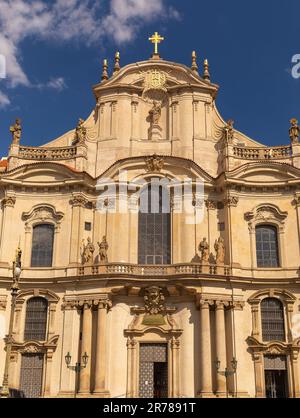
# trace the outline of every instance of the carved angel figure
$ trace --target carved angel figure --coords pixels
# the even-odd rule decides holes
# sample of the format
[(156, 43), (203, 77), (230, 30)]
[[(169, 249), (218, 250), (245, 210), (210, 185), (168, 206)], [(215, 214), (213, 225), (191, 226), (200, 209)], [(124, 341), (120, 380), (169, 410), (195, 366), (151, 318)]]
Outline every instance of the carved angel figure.
[(88, 236), (87, 243), (86, 245), (84, 238), (82, 241), (81, 252), (82, 264), (91, 264), (93, 261), (93, 254), (95, 250), (95, 248), (91, 241), (91, 240)]
[(84, 144), (86, 139), (87, 130), (86, 127), (83, 126), (84, 122), (84, 120), (80, 118), (77, 125), (76, 130), (75, 128), (75, 133), (73, 141), (73, 145), (78, 144)]
[(21, 123), (21, 119), (17, 118), (14, 125), (10, 127), (10, 131), (12, 134), (12, 143), (16, 145), (18, 145), (20, 142), (22, 131)]
[(298, 120), (293, 118), (290, 122), (291, 124), (291, 126), (289, 130), (289, 134), (292, 144), (298, 143), (299, 141), (300, 128), (298, 124)]
[(204, 262), (208, 262), (209, 260), (209, 245), (206, 238), (203, 238), (202, 242), (199, 245), (199, 250), (201, 254), (201, 261)]
[(221, 237), (219, 237), (219, 238), (215, 243), (216, 259), (216, 264), (219, 265), (224, 264), (225, 258), (225, 246), (224, 239)]
[(107, 253), (109, 246), (106, 239), (106, 236), (103, 236), (102, 241), (103, 242), (98, 242), (99, 250), (99, 256), (100, 262), (104, 263), (108, 263), (108, 257)]

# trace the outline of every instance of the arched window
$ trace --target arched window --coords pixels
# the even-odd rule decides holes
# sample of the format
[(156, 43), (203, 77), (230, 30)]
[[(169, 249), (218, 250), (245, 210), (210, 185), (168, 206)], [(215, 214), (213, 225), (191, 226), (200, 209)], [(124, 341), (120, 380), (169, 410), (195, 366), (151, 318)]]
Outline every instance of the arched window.
[(52, 265), (53, 250), (54, 230), (54, 226), (50, 224), (40, 224), (33, 227), (32, 247), (31, 262), (31, 267), (51, 267)]
[(27, 300), (26, 311), (25, 329), (24, 336), (24, 340), (33, 340), (44, 341), (46, 336), (47, 317), (48, 303), (47, 299), (40, 297), (34, 297)]
[(138, 260), (139, 264), (171, 264), (171, 226), (169, 190), (163, 186), (153, 183), (145, 187), (141, 193), (140, 202), (138, 237)]
[(257, 267), (262, 268), (274, 268), (279, 267), (278, 242), (277, 235), (277, 231), (276, 227), (269, 225), (261, 225), (256, 227), (256, 245), (257, 263)]
[(265, 298), (261, 303), (261, 311), (262, 327), (262, 331), (263, 341), (285, 341), (284, 311), (283, 306), (281, 301), (275, 298)]

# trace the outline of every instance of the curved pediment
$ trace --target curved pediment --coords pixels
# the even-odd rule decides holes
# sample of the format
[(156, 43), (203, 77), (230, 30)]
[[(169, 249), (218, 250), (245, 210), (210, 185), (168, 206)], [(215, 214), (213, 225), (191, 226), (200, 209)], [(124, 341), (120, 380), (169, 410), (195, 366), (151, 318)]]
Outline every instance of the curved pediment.
[(256, 163), (252, 163), (243, 165), (232, 171), (227, 174), (227, 178), (230, 179), (240, 180), (246, 183), (254, 184), (256, 185), (268, 183), (288, 183), (296, 181), (299, 181), (300, 171), (298, 168), (286, 164), (276, 163), (277, 162), (272, 163), (268, 162), (265, 163), (261, 162)]
[(179, 157), (167, 156), (152, 154), (154, 155), (148, 155), (128, 158), (120, 160), (115, 163), (98, 177), (98, 182), (102, 178), (109, 178), (114, 180), (119, 179), (120, 181), (120, 173), (127, 173), (128, 176), (127, 181), (134, 181), (140, 178), (150, 178), (154, 176), (161, 177), (166, 177), (170, 179), (178, 180), (182, 181), (186, 179), (200, 179), (206, 183), (211, 183), (215, 180), (208, 173), (191, 160)]
[(89, 179), (92, 179), (88, 174), (79, 172), (71, 167), (66, 166), (62, 164), (54, 163), (44, 163), (27, 164), (16, 168), (2, 175), (1, 180), (6, 182), (7, 181), (13, 181), (16, 183), (25, 184), (29, 184), (46, 185), (49, 183), (68, 183), (69, 181), (80, 180), (85, 176)]
[(199, 87), (206, 91), (216, 94), (218, 90), (218, 86), (205, 81), (200, 76), (184, 65), (172, 62), (161, 60), (151, 60), (139, 62), (125, 66), (108, 80), (97, 85), (94, 88), (95, 93), (100, 90), (116, 86), (130, 86), (139, 90), (144, 89), (147, 82), (147, 77), (156, 72), (158, 76), (163, 78), (166, 89), (188, 85), (192, 85), (195, 87)]

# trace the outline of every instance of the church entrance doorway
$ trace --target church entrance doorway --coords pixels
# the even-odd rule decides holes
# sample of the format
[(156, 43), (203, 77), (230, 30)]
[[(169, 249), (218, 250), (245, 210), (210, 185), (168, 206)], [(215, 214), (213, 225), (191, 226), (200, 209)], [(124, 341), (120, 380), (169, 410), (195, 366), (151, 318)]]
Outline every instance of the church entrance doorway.
[(288, 398), (288, 380), (286, 362), (286, 356), (265, 356), (265, 378), (266, 398)]
[(167, 344), (144, 344), (140, 344), (139, 378), (139, 397), (144, 398), (168, 398), (168, 355)]

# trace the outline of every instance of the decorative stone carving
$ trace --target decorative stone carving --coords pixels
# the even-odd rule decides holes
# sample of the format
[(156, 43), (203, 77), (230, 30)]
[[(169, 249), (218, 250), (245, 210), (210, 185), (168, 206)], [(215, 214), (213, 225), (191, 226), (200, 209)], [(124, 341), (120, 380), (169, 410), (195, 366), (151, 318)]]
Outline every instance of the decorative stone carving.
[(14, 125), (10, 127), (10, 131), (12, 134), (12, 144), (17, 145), (19, 145), (22, 133), (21, 120), (22, 119), (17, 118)]
[(203, 238), (202, 242), (199, 245), (199, 250), (201, 254), (201, 262), (209, 263), (209, 245), (206, 238)]
[(230, 119), (227, 123), (225, 127), (224, 128), (224, 138), (226, 143), (228, 144), (232, 144), (233, 142), (234, 134), (234, 130), (233, 125), (234, 127), (234, 121)]
[(85, 244), (85, 240), (83, 238), (80, 251), (81, 255), (82, 264), (92, 264), (94, 260), (93, 255), (95, 248), (91, 241), (91, 239), (89, 236), (87, 239), (87, 244)]
[(99, 306), (99, 304), (101, 308), (111, 309), (112, 303), (110, 299), (108, 294), (92, 294), (88, 295), (84, 295), (66, 296), (64, 297), (64, 301), (62, 305), (62, 310), (82, 309), (86, 304), (88, 307)]
[(291, 126), (289, 130), (289, 134), (291, 141), (292, 144), (298, 144), (299, 142), (299, 140), (300, 128), (298, 124), (298, 120), (294, 118), (290, 120)]
[(41, 223), (50, 222), (56, 224), (56, 227), (59, 227), (64, 215), (62, 212), (57, 212), (55, 208), (51, 205), (36, 205), (28, 212), (23, 212), (22, 216), (22, 220), (25, 221), (25, 229), (30, 228), (30, 226), (37, 223)]
[(166, 84), (167, 78), (165, 73), (161, 71), (156, 70), (151, 70), (145, 73), (144, 83), (143, 98), (146, 100), (158, 100), (162, 101), (165, 97), (167, 93)]
[(102, 263), (108, 263), (108, 256), (107, 254), (109, 246), (107, 242), (106, 236), (103, 236), (102, 241), (100, 242), (98, 242), (99, 250), (99, 262)]
[(209, 200), (209, 199), (205, 201), (206, 208), (209, 210), (216, 210), (217, 208), (217, 202), (212, 200)]
[(155, 154), (153, 156), (145, 158), (146, 168), (147, 172), (160, 172), (162, 169), (164, 165), (164, 158), (160, 157)]
[(221, 237), (219, 237), (219, 239), (215, 241), (215, 245), (214, 246), (216, 253), (216, 264), (219, 265), (224, 264), (225, 258), (225, 243), (223, 238)]
[(288, 212), (283, 212), (276, 206), (272, 204), (260, 204), (250, 212), (245, 213), (245, 220), (248, 221), (249, 229), (251, 231), (255, 229), (256, 224), (261, 223), (267, 223), (274, 222), (278, 224), (282, 229), (284, 226), (284, 222), (288, 215)]
[(229, 207), (237, 207), (239, 201), (239, 197), (235, 196), (231, 196), (226, 199), (225, 198), (224, 204)]
[(153, 102), (153, 106), (151, 110), (150, 109), (149, 114), (152, 126), (153, 125), (158, 125), (161, 115), (161, 104), (157, 101), (154, 100)]
[(146, 288), (144, 298), (145, 308), (146, 312), (152, 315), (158, 314), (165, 311), (165, 297), (162, 292), (162, 288), (154, 286), (148, 288)]
[(78, 206), (83, 207), (85, 207), (88, 203), (88, 201), (83, 195), (79, 194), (75, 194), (77, 195), (73, 195), (72, 199), (70, 200), (70, 204), (74, 207)]
[(2, 200), (2, 206), (3, 208), (7, 206), (8, 207), (14, 207), (16, 200), (17, 199), (13, 196), (8, 196), (3, 199)]
[(82, 124), (84, 124), (84, 120), (80, 118), (78, 122), (77, 126), (75, 130), (75, 133), (72, 145), (81, 145), (85, 144), (87, 134), (87, 130), (85, 126)]

